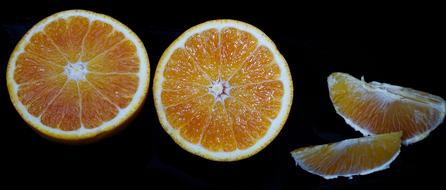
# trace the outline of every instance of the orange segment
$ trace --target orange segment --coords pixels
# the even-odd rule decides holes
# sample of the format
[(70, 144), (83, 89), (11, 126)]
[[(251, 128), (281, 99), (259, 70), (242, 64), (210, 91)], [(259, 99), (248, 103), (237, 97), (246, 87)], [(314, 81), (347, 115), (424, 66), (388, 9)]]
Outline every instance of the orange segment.
[[(185, 139), (192, 143), (199, 143), (203, 135), (204, 131), (209, 125), (212, 116), (211, 115), (212, 111), (211, 107), (207, 106), (202, 106), (211, 104), (213, 100), (212, 96), (208, 95), (203, 96), (205, 97), (199, 97), (195, 100), (197, 104), (194, 105), (195, 111), (189, 121), (188, 123), (187, 121), (185, 126), (181, 128), (181, 132), (180, 135)], [(178, 109), (171, 109), (169, 110), (174, 110), (178, 111)]]
[(201, 143), (203, 147), (212, 151), (222, 151), (229, 152), (234, 151), (237, 147), (236, 138), (235, 140), (234, 133), (232, 127), (232, 123), (225, 109), (223, 104), (219, 103), (215, 103), (212, 109), (211, 119), (208, 125), (203, 134), (203, 139)]
[(48, 105), (60, 92), (64, 86), (67, 80), (67, 76), (61, 74), (51, 77), (47, 78), (37, 81), (30, 82), (19, 86), (19, 89), (17, 93), (18, 97), (22, 104), (26, 106), (30, 114), (36, 117), (40, 116), (44, 110)]
[(170, 80), (166, 80), (163, 84), (164, 90), (161, 95), (162, 101), (163, 101), (165, 106), (168, 106), (179, 103), (183, 101), (198, 97), (200, 97), (207, 94), (208, 92), (205, 87), (178, 81)]
[(89, 71), (105, 73), (135, 73), (139, 71), (139, 59), (137, 54), (136, 47), (131, 41), (127, 40), (121, 42), (106, 52), (96, 57), (90, 61), (87, 67)]
[(190, 56), (194, 58), (194, 60), (198, 67), (204, 71), (212, 80), (217, 80), (219, 76), (218, 69), (220, 65), (220, 45), (219, 32), (215, 29), (210, 29), (201, 33), (191, 36), (185, 44), (185, 48)]
[[(122, 24), (108, 16), (81, 10), (71, 10), (57, 13), (46, 18), (31, 28), (18, 44), (12, 55), (8, 64), (7, 75), (8, 90), (13, 104), (24, 120), (34, 129), (44, 136), (57, 141), (73, 143), (85, 143), (100, 139), (114, 133), (127, 124), (141, 107), (147, 93), (150, 71), (148, 58), (144, 47), (139, 39), (132, 31)], [(171, 96), (181, 96), (181, 94), (171, 94)]]
[[(168, 106), (165, 108), (167, 120), (169, 120), (169, 121), (175, 129), (180, 129), (184, 127), (186, 125), (190, 123), (193, 124), (191, 122), (194, 117), (198, 115), (205, 114), (206, 117), (203, 117), (203, 121), (209, 117), (209, 113), (199, 113), (210, 109), (205, 106), (206, 105), (212, 104), (213, 100), (211, 96), (210, 95), (206, 95), (204, 96), (195, 98), (190, 100), (186, 100), (174, 105)], [(198, 123), (207, 123), (202, 121), (201, 121)]]
[(281, 98), (284, 94), (284, 87), (281, 81), (271, 81), (273, 82), (268, 82), (257, 84), (242, 86), (233, 88), (230, 92), (231, 96), (246, 104), (247, 106), (260, 112), (265, 116), (269, 118), (275, 118), (279, 112), (281, 105)]
[(221, 66), (220, 70), (222, 79), (227, 80), (236, 72), (251, 55), (257, 47), (257, 39), (253, 35), (248, 32), (239, 30), (235, 28), (224, 28), (221, 32)]
[(78, 87), (76, 82), (72, 80), (68, 80), (64, 87), (57, 96), (54, 101), (49, 104), (47, 108), (42, 115), (41, 118), (42, 123), (50, 127), (54, 128), (58, 128), (62, 130), (69, 131), (75, 130), (80, 128), (80, 99), (79, 94)]
[(301, 148), (295, 150), (291, 152), (292, 156), (300, 167), (309, 172), (318, 175), (327, 179), (337, 178), (338, 176), (351, 177), (354, 175), (363, 175), (386, 169), (390, 164), (398, 155), (400, 151), (400, 147), (402, 132), (396, 132), (392, 133), (354, 139), (350, 139), (335, 143)]
[(63, 66), (65, 65), (67, 60), (57, 47), (54, 44), (49, 37), (42, 32), (35, 32), (37, 33), (33, 34), (29, 41), (24, 49), (26, 53), (28, 53), (32, 54), (32, 55), (52, 63)]
[(90, 60), (104, 52), (109, 50), (119, 43), (124, 41), (125, 37), (121, 32), (114, 30), (112, 25), (96, 20), (91, 23), (89, 31), (85, 37), (84, 44), (84, 51), (82, 56), (81, 61), (86, 62), (90, 61)]
[(166, 79), (170, 79), (175, 80), (195, 83), (203, 85), (208, 85), (210, 81), (206, 77), (204, 73), (195, 65), (194, 60), (187, 52), (186, 50), (182, 49), (176, 49), (171, 56), (168, 63), (168, 67), (167, 67), (163, 74)]
[(287, 117), (291, 105), (292, 95), (292, 83), (287, 64), (269, 38), (259, 30), (248, 24), (230, 20), (216, 20), (201, 24), (190, 29), (180, 36), (164, 53), (159, 63), (155, 74), (154, 95), (158, 116), (163, 127), (178, 144), (188, 151), (208, 159), (220, 161), (231, 161), (246, 158), (255, 154), (271, 142), (281, 129)]
[(67, 19), (59, 19), (54, 21), (50, 23), (45, 27), (44, 32), (51, 40), (58, 49), (69, 61), (73, 63), (79, 60), (80, 54), (82, 50), (82, 44), (89, 27), (89, 20), (83, 17), (75, 16), (76, 17), (71, 17)]
[(100, 126), (103, 122), (108, 121), (115, 117), (119, 112), (117, 107), (113, 104), (105, 97), (100, 94), (90, 83), (86, 82), (80, 82), (79, 87), (81, 95), (81, 105), (82, 111), (81, 120), (83, 124), (86, 128), (94, 128)]
[(232, 120), (232, 126), (236, 140), (238, 145), (238, 149), (244, 149), (248, 148), (253, 145), (257, 141), (266, 134), (268, 128), (271, 124), (270, 120), (265, 117), (260, 113), (251, 109), (240, 102), (237, 102), (233, 97), (225, 101), (226, 108), (229, 115)]
[(328, 77), (331, 100), (338, 113), (353, 127), (361, 132), (365, 135), (386, 133), (398, 131), (403, 131), (403, 143), (409, 144), (423, 139), (442, 122), (445, 115), (446, 104), (442, 98), (437, 96), (407, 88), (397, 86), (388, 84), (375, 82), (367, 83), (344, 73), (334, 73)]
[(61, 73), (64, 71), (63, 67), (50, 62), (35, 55), (26, 52), (19, 55), (16, 62), (16, 67), (14, 73), (14, 80), (19, 84), (21, 84), (38, 80), (46, 79), (53, 76)]
[(234, 85), (234, 86), (253, 83), (257, 83), (271, 80), (275, 80), (279, 78), (280, 74), (280, 70), (277, 64), (272, 62), (274, 58), (272, 53), (269, 49), (264, 46), (260, 46), (246, 62), (241, 68), (238, 72), (236, 72), (230, 80), (230, 83)]
[(117, 104), (121, 108), (127, 107), (134, 95), (137, 89), (139, 80), (137, 75), (131, 74), (99, 74), (91, 73), (86, 75), (86, 79), (104, 96), (111, 100), (112, 103)]

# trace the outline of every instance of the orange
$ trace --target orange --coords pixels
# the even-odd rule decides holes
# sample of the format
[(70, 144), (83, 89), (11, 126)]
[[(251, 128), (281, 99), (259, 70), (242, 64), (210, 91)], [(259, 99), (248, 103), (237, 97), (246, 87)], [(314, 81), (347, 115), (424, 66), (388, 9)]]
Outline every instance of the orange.
[(254, 155), (270, 143), (277, 135), (285, 123), (291, 106), (293, 94), (293, 87), (289, 69), (287, 63), (271, 40), (260, 30), (249, 24), (233, 20), (213, 20), (195, 26), (185, 32), (169, 46), (158, 63), (154, 79), (153, 94), (160, 122), (167, 133), (172, 137), (174, 141), (184, 149), (192, 153), (211, 160), (222, 161), (231, 161), (243, 159)]
[(333, 73), (328, 78), (328, 85), (331, 99), (338, 114), (342, 116), (348, 124), (365, 135), (378, 134), (400, 131), (404, 133), (402, 139), (404, 144), (410, 144), (419, 141), (423, 139), (442, 122), (445, 116), (446, 104), (444, 100), (440, 97), (423, 92), (390, 84), (374, 82), (367, 83), (363, 80), (359, 80), (345, 73)]
[(116, 20), (108, 16), (84, 10), (70, 10), (57, 13), (44, 19), (30, 29), (17, 45), (10, 58), (7, 71), (7, 84), (11, 100), (16, 109), (24, 120), (34, 129), (44, 136), (51, 139), (64, 142), (86, 142), (98, 139), (124, 126), (142, 105), (147, 93), (149, 82), (149, 60), (144, 46), (137, 36), (128, 28)]
[(389, 168), (390, 163), (399, 155), (402, 132), (395, 132), (393, 133), (383, 134), (379, 135), (345, 140), (340, 142), (329, 144), (300, 148), (291, 152), (293, 158), (300, 167), (309, 172), (327, 179), (337, 178), (338, 176), (351, 177), (354, 175), (364, 175)]

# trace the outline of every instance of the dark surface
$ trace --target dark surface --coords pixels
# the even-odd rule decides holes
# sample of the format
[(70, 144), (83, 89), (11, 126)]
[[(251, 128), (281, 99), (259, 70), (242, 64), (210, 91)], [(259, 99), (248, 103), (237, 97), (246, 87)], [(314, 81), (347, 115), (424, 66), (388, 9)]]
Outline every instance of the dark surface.
[[(174, 13), (168, 8), (150, 7), (142, 4), (126, 5), (104, 1), (92, 1), (86, 4), (49, 1), (40, 6), (30, 6), (24, 11), (19, 5), (3, 6), (0, 21), (0, 70), (2, 75), (0, 85), (0, 107), (2, 147), (2, 168), (21, 169), (49, 172), (61, 176), (77, 171), (93, 171), (133, 169), (144, 172), (148, 177), (148, 186), (156, 185), (196, 188), (267, 189), (372, 189), (391, 186), (401, 188), (435, 182), (434, 178), (444, 169), (446, 156), (441, 152), (446, 145), (444, 138), (446, 131), (443, 123), (426, 139), (408, 147), (403, 147), (400, 155), (391, 165), (390, 169), (365, 176), (358, 176), (350, 180), (343, 178), (328, 181), (296, 167), (289, 152), (298, 147), (332, 142), (362, 136), (347, 125), (335, 112), (328, 95), (326, 76), (336, 71), (349, 73), (357, 77), (409, 87), (446, 97), (444, 74), (444, 48), (438, 49), (439, 39), (430, 23), (410, 18), (382, 19), (386, 22), (357, 19), (350, 22), (329, 16), (320, 19), (315, 17), (316, 13), (307, 15), (295, 13), (266, 15), (242, 12), (229, 13), (222, 10), (208, 14), (190, 14), (186, 11)], [(9, 99), (5, 78), (7, 61), (16, 44), (29, 28), (45, 17), (57, 12), (75, 8), (85, 9), (109, 15), (125, 24), (135, 32), (145, 44), (150, 58), (152, 79), (159, 58), (167, 46), (185, 30), (204, 21), (221, 18), (232, 18), (253, 24), (263, 31), (274, 41), (289, 64), (294, 83), (294, 100), (290, 115), (282, 131), (273, 142), (258, 154), (245, 160), (229, 163), (212, 162), (193, 155), (180, 148), (162, 129), (156, 115), (151, 88), (142, 111), (128, 127), (118, 134), (93, 144), (78, 146), (58, 144), (44, 139), (28, 127), (15, 110)]]

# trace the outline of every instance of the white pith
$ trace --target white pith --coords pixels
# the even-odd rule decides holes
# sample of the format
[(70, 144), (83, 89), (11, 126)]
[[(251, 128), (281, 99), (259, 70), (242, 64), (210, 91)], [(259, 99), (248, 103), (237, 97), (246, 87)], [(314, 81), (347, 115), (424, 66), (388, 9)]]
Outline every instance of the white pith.
[(64, 74), (67, 76), (68, 80), (73, 80), (78, 81), (85, 80), (85, 76), (88, 72), (86, 67), (86, 63), (85, 63), (78, 61), (80, 62), (72, 63), (72, 64), (70, 63), (66, 64), (64, 68)]
[(230, 97), (230, 91), (231, 87), (229, 83), (229, 82), (219, 79), (220, 80), (213, 81), (211, 84), (208, 88), (209, 95), (210, 94), (214, 96), (214, 98), (215, 102), (219, 101), (220, 102), (224, 102), (225, 99), (229, 97)]

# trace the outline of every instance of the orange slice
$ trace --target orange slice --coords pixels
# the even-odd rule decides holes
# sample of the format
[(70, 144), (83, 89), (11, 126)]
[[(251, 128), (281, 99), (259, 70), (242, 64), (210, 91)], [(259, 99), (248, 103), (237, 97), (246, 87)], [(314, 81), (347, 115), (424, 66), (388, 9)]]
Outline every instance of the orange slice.
[(300, 148), (291, 152), (292, 156), (298, 165), (303, 169), (309, 172), (327, 179), (337, 178), (338, 176), (349, 177), (356, 175), (364, 175), (383, 170), (388, 168), (391, 162), (399, 155), (402, 132), (395, 132), (393, 133), (384, 134), (353, 139), (348, 139), (340, 142), (329, 144)]
[(108, 16), (82, 10), (71, 10), (57, 13), (46, 18), (30, 29), (17, 45), (10, 58), (7, 71), (7, 84), (11, 100), (16, 109), (25, 121), (34, 129), (47, 138), (65, 142), (85, 142), (98, 139), (123, 126), (136, 112), (141, 106), (147, 94), (149, 82), (149, 60), (143, 44), (131, 30), (116, 20)]
[(403, 132), (402, 142), (407, 145), (421, 140), (427, 137), (429, 133), (442, 123), (445, 116), (446, 104), (444, 100), (440, 97), (408, 88), (382, 83), (374, 82), (366, 83), (363, 79), (359, 80), (345, 73), (333, 73), (328, 78), (328, 85), (330, 93), (330, 97), (338, 114), (342, 116), (349, 125), (364, 135), (379, 134), (399, 131)]
[(254, 155), (270, 143), (277, 135), (286, 121), (292, 103), (293, 89), (292, 82), (288, 66), (274, 44), (263, 32), (251, 25), (242, 22), (231, 20), (216, 20), (203, 23), (191, 28), (184, 33), (167, 48), (159, 62), (156, 70), (153, 89), (155, 103), (159, 119), (164, 129), (174, 140), (178, 144), (187, 151), (211, 160), (224, 161), (230, 161), (239, 160)]

